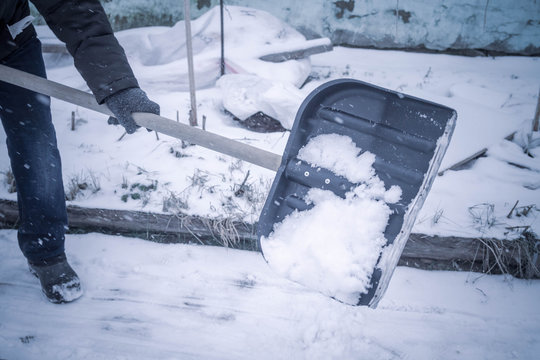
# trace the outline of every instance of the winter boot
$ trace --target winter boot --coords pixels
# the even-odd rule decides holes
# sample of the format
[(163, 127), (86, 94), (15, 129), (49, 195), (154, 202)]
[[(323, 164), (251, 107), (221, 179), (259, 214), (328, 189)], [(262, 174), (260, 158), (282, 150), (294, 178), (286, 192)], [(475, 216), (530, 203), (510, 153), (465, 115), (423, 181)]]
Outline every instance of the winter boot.
[(52, 258), (48, 259), (41, 264), (36, 264), (28, 263), (30, 272), (36, 276), (40, 281), (43, 292), (49, 301), (53, 303), (67, 303), (75, 300), (82, 296), (83, 292), (78, 275), (76, 274), (67, 261), (66, 256), (63, 254)]

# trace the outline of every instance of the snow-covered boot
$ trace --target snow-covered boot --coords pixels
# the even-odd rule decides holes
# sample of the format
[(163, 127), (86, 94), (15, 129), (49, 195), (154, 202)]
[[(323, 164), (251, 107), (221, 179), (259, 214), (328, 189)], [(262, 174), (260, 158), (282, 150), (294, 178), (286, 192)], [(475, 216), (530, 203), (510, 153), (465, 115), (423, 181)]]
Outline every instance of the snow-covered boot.
[(28, 263), (30, 272), (36, 276), (40, 281), (43, 293), (46, 295), (47, 299), (53, 303), (64, 303), (71, 302), (82, 296), (83, 292), (78, 276), (68, 263), (65, 254), (47, 260), (42, 264), (36, 264)]

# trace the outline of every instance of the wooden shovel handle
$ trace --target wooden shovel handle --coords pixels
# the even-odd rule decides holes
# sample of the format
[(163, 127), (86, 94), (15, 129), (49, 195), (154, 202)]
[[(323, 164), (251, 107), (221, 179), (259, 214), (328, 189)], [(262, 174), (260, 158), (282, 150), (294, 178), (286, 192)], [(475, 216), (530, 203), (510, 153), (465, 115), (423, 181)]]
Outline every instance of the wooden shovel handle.
[[(277, 171), (281, 163), (282, 156), (209, 132), (174, 121), (151, 113), (133, 113), (133, 118), (138, 125), (212, 150), (243, 160), (270, 170)], [(65, 101), (75, 105), (99, 112), (106, 115), (113, 116), (113, 114), (106, 105), (99, 105), (91, 94), (15, 69), (0, 64), (0, 80), (39, 93)]]

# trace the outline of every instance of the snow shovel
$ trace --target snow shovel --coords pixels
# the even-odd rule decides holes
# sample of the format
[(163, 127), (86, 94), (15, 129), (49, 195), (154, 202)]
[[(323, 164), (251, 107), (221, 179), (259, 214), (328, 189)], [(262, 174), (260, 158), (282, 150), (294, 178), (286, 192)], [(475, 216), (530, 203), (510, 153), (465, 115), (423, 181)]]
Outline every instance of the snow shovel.
[(371, 276), (369, 290), (359, 296), (357, 304), (375, 307), (385, 292), (413, 226), (416, 217), (432, 185), (454, 129), (457, 115), (453, 109), (427, 101), (375, 86), (358, 80), (341, 79), (328, 82), (315, 89), (304, 101), (298, 111), (283, 156), (283, 160), (273, 183), (259, 220), (257, 231), (259, 239), (269, 236), (275, 226), (296, 209), (300, 211), (308, 209), (309, 205), (302, 200), (311, 188), (330, 190), (342, 198), (351, 189), (358, 185), (325, 169), (314, 170), (312, 166), (296, 157), (300, 150), (310, 139), (322, 134), (336, 134), (348, 136), (364, 151), (372, 152), (376, 157), (373, 167), (387, 189), (397, 184), (402, 190), (401, 201), (389, 205), (392, 211), (384, 233), (386, 241), (385, 249), (390, 249), (383, 261), (379, 255), (379, 261)]
[[(313, 91), (300, 106), (284, 152), (282, 156), (152, 114), (134, 112), (133, 117), (138, 125), (178, 138), (277, 172), (257, 226), (257, 237), (267, 237), (272, 231), (274, 226), (295, 210), (302, 211), (310, 207), (301, 199), (313, 187), (331, 191), (341, 197), (355, 185), (327, 170), (312, 172), (313, 176), (305, 176), (311, 165), (297, 159), (298, 152), (311, 138), (324, 134), (338, 134), (348, 136), (364, 150), (369, 151), (377, 156), (373, 167), (386, 186), (399, 185), (403, 191), (401, 201), (391, 205), (393, 212), (384, 233), (390, 252), (386, 258), (384, 266), (379, 264), (374, 268), (370, 279), (371, 285), (368, 291), (359, 295), (357, 305), (376, 306), (386, 289), (409, 235), (416, 217), (429, 191), (449, 142), (456, 120), (456, 112), (450, 108), (351, 79), (341, 79), (328, 82)], [(105, 105), (98, 105), (92, 95), (0, 64), (0, 80), (21, 87), (108, 115), (113, 115)]]

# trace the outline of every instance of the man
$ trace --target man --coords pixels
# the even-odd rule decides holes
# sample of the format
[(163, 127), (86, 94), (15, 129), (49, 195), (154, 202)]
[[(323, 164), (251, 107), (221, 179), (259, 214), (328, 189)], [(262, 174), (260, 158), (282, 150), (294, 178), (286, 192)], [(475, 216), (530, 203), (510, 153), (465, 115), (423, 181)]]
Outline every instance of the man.
[[(67, 218), (59, 152), (57, 148), (55, 131), (51, 121), (50, 98), (0, 81), (0, 117), (7, 136), (7, 147), (16, 184), (20, 219), (18, 234), (19, 245), (29, 264), (30, 271), (39, 278), (43, 292), (52, 303), (72, 302), (82, 295), (80, 280), (67, 261), (64, 250), (64, 236), (67, 225)], [(99, 103), (105, 103), (115, 115), (114, 123), (123, 125), (128, 133), (134, 133), (138, 127), (130, 115), (134, 112), (146, 112), (159, 114), (159, 106), (148, 99), (146, 95), (139, 87), (123, 50), (115, 38), (105, 13), (98, 0), (31, 0), (58, 38), (64, 42), (74, 59), (74, 64), (85, 80)], [(41, 50), (41, 44), (31, 23), (28, 0), (1, 0), (0, 5), (0, 64), (45, 77), (45, 71)]]

